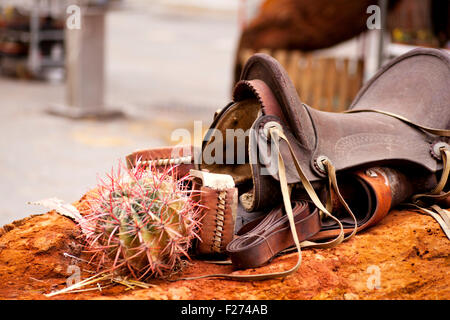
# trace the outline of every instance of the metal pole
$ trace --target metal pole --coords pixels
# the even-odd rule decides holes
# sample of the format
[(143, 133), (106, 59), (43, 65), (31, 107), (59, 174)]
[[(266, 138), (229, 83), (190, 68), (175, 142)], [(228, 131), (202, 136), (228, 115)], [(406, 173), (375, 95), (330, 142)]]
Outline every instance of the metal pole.
[(385, 55), (385, 34), (387, 31), (387, 26), (388, 4), (388, 0), (379, 0), (380, 13), (381, 17), (381, 29), (379, 30), (378, 41), (378, 57), (377, 65), (378, 69), (381, 67), (384, 61)]
[(66, 28), (66, 59), (67, 81), (66, 87), (67, 93), (67, 104), (85, 111), (94, 112), (103, 108), (104, 82), (104, 52), (105, 16), (104, 12), (95, 10), (90, 12), (84, 12), (82, 15), (82, 25), (80, 29), (76, 29), (70, 30)]
[(40, 11), (39, 0), (35, 0), (32, 5), (30, 13), (30, 21), (29, 46), (28, 67), (32, 74), (35, 75), (39, 72), (40, 66), (39, 47), (39, 43), (40, 21), (39, 22), (40, 15)]
[(122, 116), (122, 112), (106, 108), (104, 104), (104, 91), (105, 87), (104, 83), (105, 45), (105, 18), (106, 10), (102, 8), (90, 7), (81, 7), (81, 28), (69, 30), (66, 26), (65, 38), (66, 46), (66, 106), (55, 106), (48, 111), (53, 114), (73, 118), (108, 118)]

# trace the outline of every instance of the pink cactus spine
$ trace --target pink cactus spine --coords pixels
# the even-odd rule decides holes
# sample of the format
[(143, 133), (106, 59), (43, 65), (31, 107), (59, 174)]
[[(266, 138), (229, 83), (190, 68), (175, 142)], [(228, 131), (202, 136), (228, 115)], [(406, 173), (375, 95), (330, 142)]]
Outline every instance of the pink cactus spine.
[(93, 253), (92, 261), (96, 262), (99, 268), (113, 271), (120, 270), (127, 270), (136, 279), (159, 278), (166, 277), (182, 269), (185, 259), (189, 259), (188, 251), (194, 238), (198, 237), (197, 233), (200, 219), (200, 206), (194, 199), (193, 193), (186, 186), (189, 176), (176, 180), (172, 174), (175, 167), (168, 167), (163, 170), (158, 170), (154, 167), (146, 168), (141, 165), (129, 170), (120, 163), (117, 172), (112, 171), (106, 180), (101, 180), (98, 189), (98, 197), (90, 201), (91, 213), (83, 220), (83, 228), (88, 230), (86, 236), (88, 251)]

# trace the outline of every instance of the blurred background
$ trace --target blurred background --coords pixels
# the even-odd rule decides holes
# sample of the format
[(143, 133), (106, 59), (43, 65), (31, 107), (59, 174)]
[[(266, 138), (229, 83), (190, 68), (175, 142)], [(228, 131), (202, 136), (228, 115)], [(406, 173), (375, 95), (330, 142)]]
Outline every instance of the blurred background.
[(137, 149), (177, 144), (170, 137), (175, 129), (184, 128), (192, 132), (196, 121), (202, 121), (203, 128), (208, 128), (215, 110), (228, 104), (233, 84), (238, 80), (243, 64), (254, 52), (265, 52), (279, 60), (289, 73), (302, 100), (313, 107), (329, 111), (345, 110), (364, 82), (389, 60), (418, 46), (450, 49), (449, 0), (126, 0), (0, 0), (0, 225), (45, 210), (29, 206), (27, 202), (55, 196), (67, 202), (75, 202), (127, 154)]

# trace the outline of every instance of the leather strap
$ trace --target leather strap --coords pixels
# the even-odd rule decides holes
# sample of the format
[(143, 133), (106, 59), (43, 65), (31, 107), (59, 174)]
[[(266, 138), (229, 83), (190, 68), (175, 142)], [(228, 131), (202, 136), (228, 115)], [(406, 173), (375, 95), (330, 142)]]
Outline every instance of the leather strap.
[[(323, 205), (311, 184), (305, 175), (296, 156), (290, 143), (284, 134), (278, 126), (275, 126), (269, 129), (270, 134), (274, 142), (278, 144), (281, 139), (285, 141), (289, 148), (291, 156), (292, 157), (303, 186), (316, 207), (324, 214), (335, 221), (339, 226), (340, 230), (339, 234), (335, 239), (325, 242), (319, 243), (308, 241), (303, 243), (303, 247), (326, 248), (334, 247), (343, 241), (353, 236), (356, 232), (357, 225), (356, 218), (341, 195), (337, 186), (337, 183), (334, 168), (330, 161), (325, 161), (324, 164), (328, 171), (330, 185), (336, 188), (336, 193), (339, 199), (352, 217), (354, 221), (354, 228), (351, 234), (345, 238), (344, 235), (344, 229), (342, 223), (335, 217)], [(280, 181), (286, 212), (292, 211), (290, 205), (288, 187), (286, 176), (286, 171), (283, 159), (279, 147), (277, 147), (279, 160), (279, 173)]]
[(442, 192), (447, 183), (450, 172), (450, 150), (444, 148), (440, 148), (441, 156), (443, 163), (443, 171), (441, 175), (440, 181), (438, 183), (435, 188), (428, 193), (414, 195), (412, 198), (412, 203), (417, 203), (420, 199), (427, 198), (432, 199), (435, 201), (441, 200), (446, 198), (450, 195), (450, 191), (446, 192), (442, 194)]
[[(290, 200), (288, 195), (288, 206), (285, 202), (285, 211), (293, 241), (298, 252), (298, 258), (296, 264), (291, 268), (285, 271), (252, 275), (243, 275), (221, 274), (212, 274), (200, 276), (181, 278), (173, 281), (184, 280), (192, 280), (208, 278), (219, 278), (231, 280), (244, 281), (249, 281), (264, 280), (285, 277), (297, 271), (300, 266), (302, 261), (301, 246), (296, 227), (294, 215), (291, 205)], [(280, 153), (279, 153), (281, 164), (280, 171), (284, 171), (280, 175), (280, 181), (286, 182), (285, 171), (284, 164)], [(283, 199), (286, 200), (285, 193), (283, 192), (288, 192), (287, 183), (281, 185), (283, 195)], [(311, 230), (313, 233), (315, 228), (311, 223)], [(299, 217), (304, 216), (299, 211)], [(310, 215), (310, 218), (314, 219), (314, 215)], [(302, 239), (308, 237), (304, 236), (301, 236)], [(273, 253), (272, 258), (275, 254), (274, 250)], [(273, 217), (269, 217), (270, 221)], [(235, 257), (236, 259), (236, 252)]]
[[(288, 217), (281, 206), (272, 211), (263, 218), (249, 223), (243, 226), (238, 232), (237, 236), (231, 241), (227, 247), (233, 265), (238, 268), (251, 268), (258, 267), (270, 261), (279, 253), (295, 244), (292, 237), (289, 224)], [(293, 212), (297, 235), (300, 241), (308, 239), (318, 233), (321, 227), (318, 209), (313, 207), (312, 203), (307, 201), (295, 201), (293, 204)]]
[(425, 208), (415, 204), (405, 204), (406, 207), (410, 207), (418, 210), (417, 212), (421, 214), (425, 214), (430, 216), (434, 218), (438, 223), (444, 232), (447, 238), (450, 240), (450, 213), (446, 210), (443, 209), (436, 205), (433, 205), (429, 208)]
[(184, 146), (163, 147), (138, 150), (126, 156), (126, 161), (128, 168), (135, 167), (138, 163), (145, 166), (153, 166), (157, 169), (163, 169), (173, 165), (174, 169), (174, 173), (177, 178), (181, 178), (188, 174), (190, 169), (194, 169), (194, 147), (190, 145), (182, 145)]
[(442, 191), (447, 183), (450, 171), (450, 150), (444, 148), (440, 148), (441, 154), (443, 162), (443, 171), (440, 180), (434, 189), (428, 193), (415, 195), (412, 199), (412, 203), (402, 204), (407, 207), (411, 207), (419, 210), (419, 212), (430, 216), (434, 218), (438, 223), (441, 227), (448, 239), (450, 240), (450, 215), (448, 211), (443, 209), (436, 204), (432, 205), (428, 208), (423, 207), (424, 203), (423, 201), (429, 199), (436, 201), (445, 199), (450, 196), (450, 191), (442, 193)]

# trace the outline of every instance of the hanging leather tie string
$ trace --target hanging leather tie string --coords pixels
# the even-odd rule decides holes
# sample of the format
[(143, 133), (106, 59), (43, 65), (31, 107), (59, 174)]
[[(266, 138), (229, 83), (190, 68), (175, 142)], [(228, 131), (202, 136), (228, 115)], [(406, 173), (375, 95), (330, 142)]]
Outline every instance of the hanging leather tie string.
[(441, 175), (440, 181), (438, 183), (435, 188), (428, 193), (414, 195), (412, 198), (412, 203), (418, 203), (421, 198), (426, 198), (436, 200), (441, 200), (449, 196), (450, 196), (450, 190), (442, 194), (441, 193), (446, 185), (447, 183), (450, 172), (450, 162), (449, 164), (450, 156), (450, 150), (443, 147), (440, 150), (441, 156), (443, 163), (443, 171)]
[(450, 240), (450, 213), (436, 204), (434, 204), (427, 208), (426, 205), (426, 199), (430, 199), (436, 201), (441, 200), (450, 196), (450, 191), (442, 193), (443, 189), (447, 183), (450, 172), (450, 150), (443, 147), (440, 150), (443, 163), (443, 171), (439, 182), (434, 189), (427, 193), (414, 195), (412, 198), (412, 203), (401, 204), (406, 207), (412, 207), (413, 209), (417, 209), (419, 213), (425, 214), (430, 216), (434, 218), (438, 223), (449, 240)]
[[(323, 163), (326, 168), (329, 180), (329, 186), (334, 189), (339, 200), (350, 215), (354, 221), (354, 227), (352, 233), (348, 236), (344, 238), (344, 229), (342, 223), (334, 216), (330, 212), (330, 199), (328, 202), (327, 208), (323, 205), (311, 184), (304, 173), (289, 141), (282, 131), (276, 126), (269, 129), (271, 137), (274, 141), (278, 141), (282, 139), (286, 142), (300, 178), (302, 184), (305, 190), (316, 207), (326, 216), (332, 219), (338, 223), (340, 230), (340, 234), (334, 239), (326, 242), (316, 243), (318, 242), (306, 241), (302, 242), (302, 247), (325, 248), (335, 247), (343, 241), (352, 237), (357, 232), (357, 222), (355, 216), (343, 198), (338, 188), (336, 175), (334, 167), (329, 160), (324, 160)], [(280, 161), (279, 164), (279, 170), (280, 184), (282, 188), (283, 199), (286, 207), (286, 203), (289, 198), (289, 194), (287, 192), (283, 192), (283, 189), (287, 189), (287, 179), (286, 181), (284, 162), (278, 146), (278, 152)]]
[(418, 209), (417, 211), (418, 213), (428, 215), (434, 218), (438, 223), (442, 229), (448, 239), (450, 240), (450, 215), (448, 211), (443, 209), (436, 205), (433, 205), (429, 208), (425, 208), (415, 204), (409, 203), (403, 205), (406, 207), (410, 207), (414, 209)]

